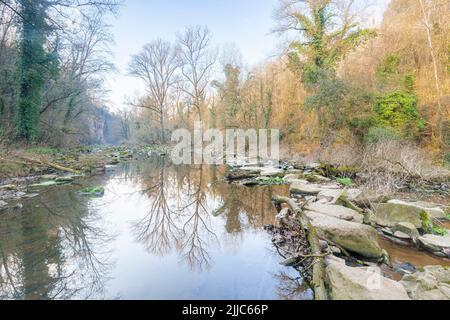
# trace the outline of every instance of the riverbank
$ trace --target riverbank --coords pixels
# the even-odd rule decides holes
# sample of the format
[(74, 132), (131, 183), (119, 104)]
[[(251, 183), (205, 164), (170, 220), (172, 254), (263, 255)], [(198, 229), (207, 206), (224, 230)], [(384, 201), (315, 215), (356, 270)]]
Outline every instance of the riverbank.
[[(399, 186), (399, 192), (391, 195), (381, 194), (360, 187), (355, 181), (364, 181), (364, 176), (355, 172), (349, 173), (349, 169), (317, 164), (285, 164), (280, 167), (264, 166), (251, 166), (240, 163), (231, 167), (227, 177), (232, 182), (252, 187), (269, 184), (290, 184), (289, 198), (274, 197), (274, 203), (279, 213), (276, 225), (266, 226), (273, 239), (273, 243), (283, 260), (282, 264), (296, 268), (315, 288), (322, 281), (326, 287), (326, 299), (450, 299), (449, 283), (450, 279), (450, 233), (448, 221), (450, 217), (450, 194), (448, 188), (448, 177), (444, 175), (420, 182), (416, 177), (410, 177), (404, 186)], [(435, 259), (427, 259), (438, 264), (432, 266), (414, 265), (408, 261), (408, 256), (414, 256), (414, 252), (422, 252), (424, 256), (432, 254)], [(388, 250), (393, 247), (408, 248), (410, 254), (401, 261), (390, 262)], [(320, 244), (319, 253), (311, 241), (311, 234), (316, 235)], [(378, 277), (378, 286), (370, 287), (375, 273)], [(424, 201), (424, 193), (426, 201), (431, 198), (441, 200), (437, 203)], [(313, 270), (318, 263), (323, 267)], [(427, 285), (423, 284), (424, 279), (428, 279)], [(405, 196), (397, 199), (398, 194)], [(319, 294), (323, 299), (325, 294)], [(420, 189), (422, 194), (416, 193)]]
[(45, 147), (35, 147), (26, 149), (4, 150), (0, 151), (0, 210), (6, 210), (9, 206), (9, 202), (16, 202), (22, 199), (28, 199), (38, 196), (38, 188), (54, 185), (62, 185), (72, 183), (76, 177), (101, 175), (114, 169), (118, 164), (135, 159), (145, 158), (153, 154), (162, 155), (168, 153), (168, 147), (164, 146), (88, 146), (70, 149), (61, 149)]
[[(448, 220), (450, 216), (450, 196), (447, 176), (443, 175), (432, 179), (420, 179), (416, 177), (402, 178), (403, 185), (398, 185), (398, 192), (389, 194), (368, 188), (365, 183), (371, 176), (352, 168), (312, 163), (302, 163), (291, 161), (282, 161), (281, 165), (266, 164), (248, 165), (244, 159), (236, 159), (235, 163), (229, 163), (222, 178), (245, 189), (258, 188), (277, 185), (285, 185), (289, 188), (278, 195), (269, 195), (266, 200), (273, 196), (278, 213), (276, 223), (266, 226), (267, 232), (272, 236), (273, 244), (279, 253), (281, 265), (295, 268), (306, 280), (313, 281), (313, 268), (319, 261), (322, 266), (322, 280), (326, 286), (326, 297), (333, 299), (450, 299), (446, 284), (450, 279), (450, 237)], [(77, 177), (102, 175), (114, 171), (117, 165), (133, 160), (145, 160), (154, 155), (163, 156), (168, 154), (169, 148), (152, 146), (122, 147), (90, 147), (63, 151), (45, 148), (16, 151), (2, 155), (2, 166), (13, 169), (2, 171), (3, 177), (0, 187), (0, 211), (13, 208), (21, 209), (23, 201), (40, 196), (40, 191), (52, 186), (76, 185)], [(381, 288), (374, 289), (367, 286), (375, 273), (380, 275)], [(104, 189), (91, 185), (87, 192), (103, 197)], [(313, 248), (309, 236), (312, 229), (317, 236), (319, 245)], [(422, 288), (420, 280), (435, 279)], [(405, 253), (397, 259), (393, 254), (401, 250)], [(79, 193), (83, 190), (81, 185), (76, 187)], [(219, 214), (221, 210), (207, 213)]]

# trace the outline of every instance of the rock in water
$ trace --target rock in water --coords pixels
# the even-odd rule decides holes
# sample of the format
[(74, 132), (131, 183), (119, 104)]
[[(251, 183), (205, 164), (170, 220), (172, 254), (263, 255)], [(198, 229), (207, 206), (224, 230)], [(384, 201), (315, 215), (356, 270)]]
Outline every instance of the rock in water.
[(418, 243), (426, 249), (434, 253), (441, 252), (450, 249), (450, 233), (445, 236), (434, 235), (430, 234), (425, 235), (418, 238)]
[(409, 237), (413, 239), (417, 239), (420, 235), (417, 229), (413, 224), (406, 222), (400, 222), (394, 226), (393, 231), (394, 233), (398, 231), (408, 235)]
[(316, 228), (318, 233), (321, 237), (330, 241), (340, 246), (349, 251), (354, 252), (368, 258), (379, 259), (383, 253), (378, 241), (378, 235), (376, 229), (369, 226), (358, 223), (346, 221), (342, 220), (319, 213), (315, 213), (307, 212), (306, 215), (311, 221), (312, 225)]
[(450, 300), (450, 268), (441, 266), (426, 266), (420, 271), (413, 274), (405, 275), (400, 283), (404, 286), (411, 298), (415, 300)]
[(343, 260), (333, 257), (326, 258), (326, 271), (329, 281), (331, 289), (331, 295), (333, 300), (410, 300), (405, 288), (399, 283), (387, 278), (376, 272), (376, 270), (371, 268), (355, 268), (347, 266)]
[(292, 194), (311, 195), (316, 195), (320, 193), (322, 189), (315, 185), (295, 182), (296, 183), (291, 184), (290, 191)]
[(417, 228), (423, 227), (422, 226), (421, 214), (424, 212), (428, 214), (430, 218), (441, 218), (445, 217), (445, 212), (440, 208), (430, 208), (422, 207), (416, 204), (412, 203), (405, 202), (400, 200), (389, 200), (388, 203), (376, 205), (377, 222), (379, 225), (392, 227), (401, 222), (408, 222), (413, 224)]
[(350, 221), (354, 221), (359, 223), (363, 223), (363, 216), (354, 210), (342, 206), (336, 205), (332, 205), (316, 203), (306, 205), (307, 210), (316, 212), (340, 219)]
[(400, 231), (396, 231), (393, 235), (395, 237), (402, 240), (408, 240), (412, 239), (409, 235), (405, 233)]
[(403, 202), (394, 200), (396, 202), (389, 201), (388, 203), (384, 203), (375, 205), (375, 211), (377, 224), (386, 227), (394, 227), (398, 223), (405, 222), (413, 224), (417, 228), (422, 228), (422, 221), (421, 217), (425, 211), (423, 209), (413, 206), (408, 205)]
[(285, 170), (274, 168), (263, 168), (263, 170), (261, 170), (261, 176), (266, 177), (283, 177), (285, 172), (283, 171)]

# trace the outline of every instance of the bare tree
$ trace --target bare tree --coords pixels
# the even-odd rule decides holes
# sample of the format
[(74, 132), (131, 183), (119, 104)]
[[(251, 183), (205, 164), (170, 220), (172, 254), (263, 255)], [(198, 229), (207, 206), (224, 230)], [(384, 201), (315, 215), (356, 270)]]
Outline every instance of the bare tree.
[(146, 108), (159, 115), (160, 127), (160, 134), (161, 142), (165, 144), (165, 112), (168, 105), (168, 99), (169, 93), (176, 81), (175, 73), (177, 69), (177, 52), (172, 45), (168, 42), (159, 39), (146, 45), (139, 54), (133, 56), (129, 68), (130, 75), (141, 79), (145, 82), (149, 96), (145, 104), (139, 104), (138, 107)]
[[(433, 26), (431, 21), (431, 17), (432, 5), (435, 5), (433, 1), (422, 0), (418, 0), (420, 6), (422, 17), (422, 23), (425, 28), (427, 35), (427, 41), (433, 66), (433, 70), (436, 92), (439, 118), (438, 125), (438, 139), (442, 141), (442, 119), (444, 119), (445, 115), (442, 111), (440, 80), (439, 73), (438, 63), (433, 42)], [(447, 110), (447, 116), (449, 113), (447, 108)]]
[(202, 119), (202, 108), (205, 104), (207, 92), (207, 88), (210, 82), (211, 73), (214, 65), (217, 59), (217, 53), (210, 49), (211, 45), (212, 35), (210, 31), (207, 27), (197, 26), (187, 27), (183, 34), (178, 34), (178, 40), (180, 47), (180, 56), (181, 72), (186, 84), (183, 89), (190, 99), (190, 104), (196, 109), (200, 122)]

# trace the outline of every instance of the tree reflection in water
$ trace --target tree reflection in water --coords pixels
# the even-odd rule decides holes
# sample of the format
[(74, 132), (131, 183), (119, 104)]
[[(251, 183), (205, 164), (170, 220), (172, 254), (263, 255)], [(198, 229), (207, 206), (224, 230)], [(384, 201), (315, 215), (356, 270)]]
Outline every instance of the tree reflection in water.
[(181, 259), (187, 262), (192, 269), (201, 269), (209, 267), (210, 257), (206, 247), (218, 239), (212, 229), (207, 202), (208, 202), (206, 181), (204, 177), (205, 167), (201, 166), (196, 168), (184, 167), (173, 168), (164, 158), (153, 159), (150, 168), (156, 169), (149, 171), (142, 182), (146, 187), (142, 192), (148, 196), (151, 202), (148, 212), (144, 218), (137, 221), (132, 225), (137, 240), (144, 244), (147, 250), (154, 254), (164, 255), (175, 249), (180, 253)]
[(145, 245), (146, 249), (153, 254), (166, 255), (176, 249), (182, 261), (186, 262), (191, 268), (201, 270), (209, 267), (212, 262), (208, 251), (211, 246), (220, 245), (216, 232), (224, 227), (213, 224), (222, 223), (225, 219), (225, 232), (238, 238), (243, 228), (259, 229), (266, 224), (273, 223), (274, 209), (271, 204), (272, 188), (251, 189), (235, 185), (228, 184), (222, 181), (224, 168), (213, 166), (199, 165), (194, 167), (190, 166), (173, 166), (168, 160), (158, 157), (150, 161), (145, 177), (140, 182), (144, 187), (141, 192), (149, 198), (151, 205), (145, 217), (133, 223), (133, 231), (137, 240)]
[(88, 299), (94, 295), (97, 297), (102, 294), (108, 271), (111, 267), (106, 248), (112, 237), (104, 233), (94, 210), (90, 210), (88, 200), (77, 196), (74, 190), (52, 188), (35, 199), (28, 201), (22, 211), (10, 211), (0, 216), (0, 299)]
[[(0, 299), (82, 299), (107, 297), (107, 284), (114, 265), (108, 248), (114, 247), (115, 235), (111, 234), (117, 225), (111, 228), (103, 223), (118, 222), (125, 238), (130, 235), (152, 255), (164, 256), (175, 255), (183, 264), (196, 271), (209, 270), (214, 264), (214, 259), (223, 259), (222, 249), (226, 247), (233, 252), (241, 246), (244, 241), (251, 246), (256, 244), (264, 234), (262, 226), (274, 223), (275, 211), (270, 200), (274, 194), (282, 194), (288, 191), (285, 187), (248, 188), (237, 185), (231, 185), (223, 181), (225, 167), (216, 166), (175, 166), (167, 159), (157, 157), (124, 164), (113, 177), (88, 178), (86, 184), (102, 186), (108, 181), (108, 197), (94, 201), (78, 195), (79, 185), (51, 188), (36, 198), (27, 201), (22, 211), (4, 213), (0, 217)], [(300, 287), (296, 292), (297, 280), (280, 274), (275, 279), (278, 286), (278, 295), (282, 298), (293, 298), (305, 290)], [(123, 203), (139, 200), (139, 196), (143, 197), (146, 210), (133, 212), (135, 217), (131, 228), (122, 228), (126, 214)], [(126, 269), (115, 275), (119, 278), (117, 283), (126, 283), (129, 276)], [(127, 261), (128, 256), (121, 256), (122, 250), (114, 250), (115, 258)], [(247, 260), (234, 257), (234, 263), (251, 263)], [(118, 193), (113, 193), (117, 185), (124, 189)], [(137, 193), (126, 193), (136, 189), (141, 190)], [(225, 272), (234, 273), (234, 269)]]

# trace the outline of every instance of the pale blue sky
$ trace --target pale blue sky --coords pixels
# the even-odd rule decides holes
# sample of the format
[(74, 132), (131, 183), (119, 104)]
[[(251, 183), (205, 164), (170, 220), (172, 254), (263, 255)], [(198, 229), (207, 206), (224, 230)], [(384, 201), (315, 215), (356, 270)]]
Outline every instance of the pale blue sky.
[[(214, 44), (222, 48), (229, 44), (233, 44), (240, 49), (244, 62), (251, 66), (256, 64), (276, 54), (276, 47), (281, 40), (271, 32), (275, 25), (273, 15), (279, 1), (277, 0), (125, 0), (120, 12), (119, 17), (111, 22), (116, 44), (112, 49), (114, 56), (114, 61), (118, 69), (118, 73), (108, 78), (107, 87), (111, 92), (109, 96), (109, 106), (114, 110), (124, 108), (124, 102), (127, 96), (132, 96), (143, 93), (143, 87), (141, 82), (126, 75), (127, 66), (130, 60), (131, 55), (139, 52), (143, 45), (158, 37), (174, 41), (176, 33), (183, 30), (186, 26), (199, 24), (208, 26), (214, 35)], [(385, 3), (390, 0), (372, 0)]]

